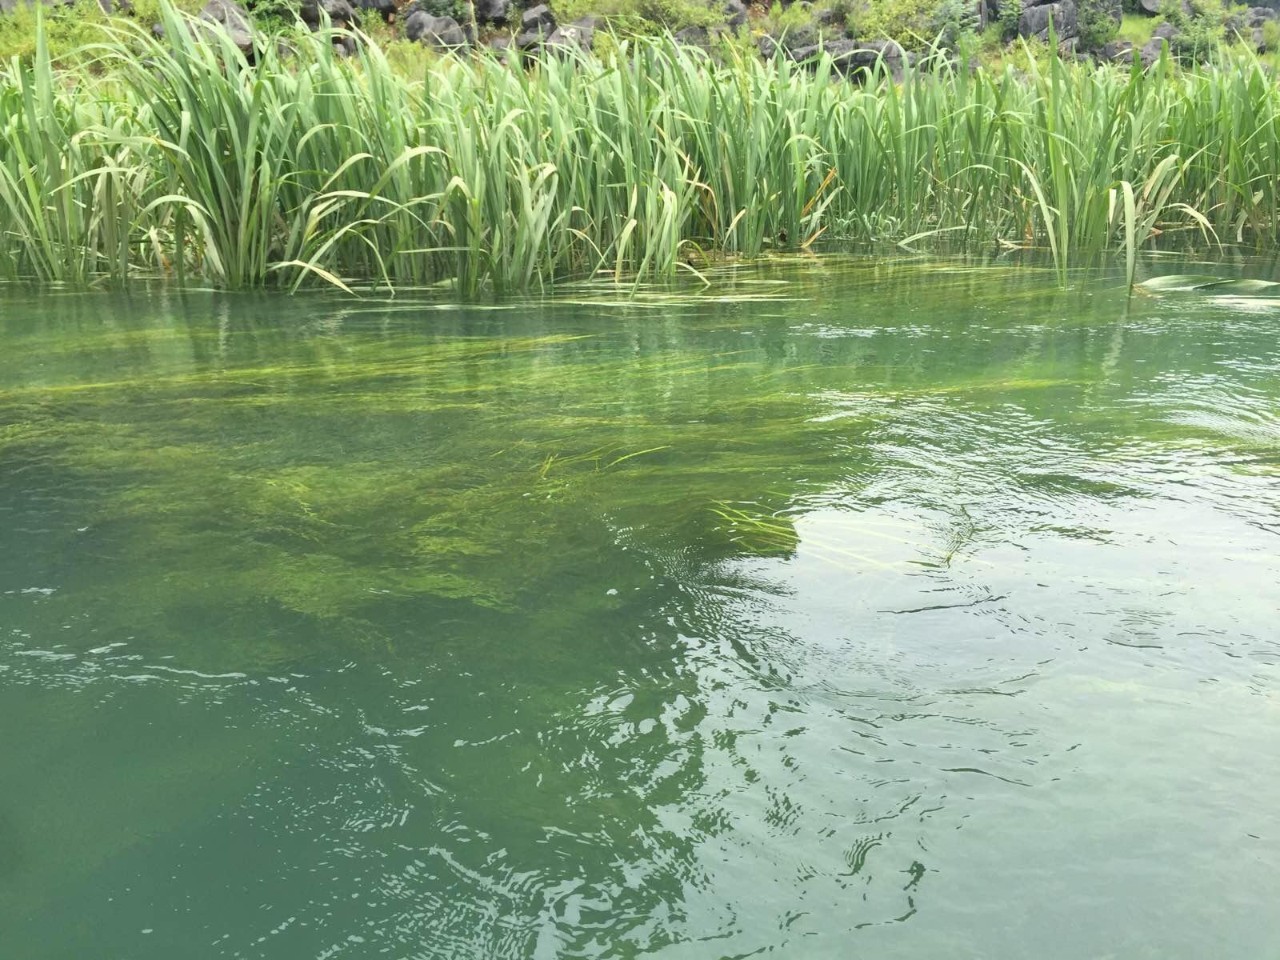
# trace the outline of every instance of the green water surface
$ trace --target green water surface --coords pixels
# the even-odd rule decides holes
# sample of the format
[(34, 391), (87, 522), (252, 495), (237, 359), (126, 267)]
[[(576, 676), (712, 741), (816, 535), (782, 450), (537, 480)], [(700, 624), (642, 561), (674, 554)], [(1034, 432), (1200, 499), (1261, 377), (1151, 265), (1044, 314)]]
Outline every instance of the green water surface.
[(1280, 958), (1280, 306), (1176, 293), (1126, 297), (1114, 278), (1077, 278), (1063, 291), (1038, 268), (833, 258), (724, 271), (705, 292), (562, 289), (545, 302), (455, 306), (439, 295), (368, 297), (0, 291), (0, 959), (5, 960), (736, 958)]

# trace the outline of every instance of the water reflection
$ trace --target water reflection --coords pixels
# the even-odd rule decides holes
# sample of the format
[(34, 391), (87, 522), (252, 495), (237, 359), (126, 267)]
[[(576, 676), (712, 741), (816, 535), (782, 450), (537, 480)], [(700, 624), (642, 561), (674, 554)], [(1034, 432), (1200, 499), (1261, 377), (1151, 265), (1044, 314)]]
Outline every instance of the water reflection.
[[(486, 309), (221, 296), (7, 298), (0, 365), (0, 504), (7, 531), (0, 571), (0, 727), (16, 733), (0, 751), (7, 791), (0, 810), (0, 927), (42, 954), (219, 957), (734, 957), (772, 950), (811, 957), (980, 956), (1187, 956), (1267, 944), (1280, 832), (1266, 757), (1276, 720), (1275, 600), (1277, 350), (1266, 320), (1156, 299), (1131, 305), (1103, 282), (1060, 293), (1036, 275), (917, 264), (820, 263), (780, 276), (770, 266), (718, 287), (742, 301), (649, 298), (606, 306), (588, 289), (541, 308)], [(1196, 918), (1207, 895), (1222, 906), (1217, 918)]]

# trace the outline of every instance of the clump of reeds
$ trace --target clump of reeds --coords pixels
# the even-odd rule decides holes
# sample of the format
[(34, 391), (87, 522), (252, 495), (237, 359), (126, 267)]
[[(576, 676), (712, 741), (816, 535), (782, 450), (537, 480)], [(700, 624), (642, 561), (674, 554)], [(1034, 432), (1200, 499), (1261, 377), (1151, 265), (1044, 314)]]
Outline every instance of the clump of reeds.
[(400, 75), (371, 42), (351, 61), (337, 57), (327, 36), (302, 32), (263, 45), (252, 67), (218, 34), (195, 34), (167, 10), (167, 40), (121, 26), (95, 50), (100, 74), (70, 82), (39, 48), (33, 62), (0, 68), (0, 274), (69, 281), (163, 272), (233, 287), (314, 280), (414, 285), (451, 281), (464, 293), (534, 289), (555, 279), (606, 271), (631, 278), (668, 277), (713, 251), (745, 255), (805, 247), (819, 238), (918, 240), (927, 236), (1045, 246), (1062, 269), (1074, 257), (1121, 251), (1132, 275), (1135, 253), (1154, 233), (1175, 223), (1213, 234), (1274, 244), (1280, 176), (1280, 91), (1256, 61), (1181, 71), (1168, 62), (1127, 72), (1054, 62), (1027, 75), (955, 68), (938, 61), (901, 79), (872, 74), (862, 85), (836, 80), (829, 59), (811, 68), (746, 57), (723, 63), (664, 41), (624, 43), (608, 60), (567, 54), (524, 68), (487, 58), (441, 58), (420, 78)]

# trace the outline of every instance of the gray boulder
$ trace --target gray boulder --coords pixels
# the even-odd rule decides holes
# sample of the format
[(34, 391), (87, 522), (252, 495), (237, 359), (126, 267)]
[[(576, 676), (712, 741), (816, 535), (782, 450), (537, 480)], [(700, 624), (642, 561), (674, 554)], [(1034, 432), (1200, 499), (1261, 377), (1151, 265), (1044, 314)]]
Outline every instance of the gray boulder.
[(877, 69), (886, 70), (896, 79), (901, 79), (904, 67), (909, 63), (908, 54), (899, 44), (891, 40), (865, 41), (857, 43), (856, 48), (848, 53), (834, 59), (834, 64), (837, 71), (846, 76), (863, 75)]
[(547, 4), (539, 4), (524, 11), (521, 17), (521, 29), (515, 40), (516, 46), (523, 50), (530, 50), (540, 45), (557, 30), (557, 20)]
[(348, 0), (303, 0), (299, 12), (300, 19), (313, 31), (319, 30), (326, 16), (333, 27), (339, 29), (358, 28), (360, 23), (358, 15)]
[(906, 51), (894, 41), (858, 41), (847, 39), (837, 39), (821, 44), (815, 44), (792, 50), (789, 55), (796, 61), (802, 63), (816, 64), (821, 54), (825, 53), (831, 56), (834, 72), (850, 79), (859, 79), (877, 70), (886, 70), (896, 79), (901, 79), (904, 67), (910, 62)]
[(1171, 41), (1177, 37), (1180, 32), (1177, 27), (1172, 24), (1166, 22), (1160, 24), (1155, 27), (1152, 33), (1152, 39), (1161, 39)]
[(1110, 41), (1101, 48), (1097, 54), (1098, 58), (1104, 62), (1125, 63), (1132, 61), (1134, 45), (1129, 41)]
[(254, 30), (247, 10), (232, 0), (210, 0), (197, 16), (197, 24), (208, 30), (220, 30), (225, 32), (240, 51), (247, 59), (252, 60), (254, 52)]
[[(1164, 0), (1138, 0), (1139, 8), (1142, 12), (1152, 16), (1157, 16), (1163, 13)], [(1189, 0), (1181, 0), (1181, 6), (1183, 13), (1189, 16), (1194, 15), (1194, 11)]]
[(823, 36), (821, 29), (815, 22), (810, 21), (791, 28), (771, 37), (776, 46), (794, 59), (796, 51), (805, 50), (813, 51), (821, 43)]
[(724, 7), (724, 11), (727, 24), (731, 29), (735, 29), (746, 24), (748, 19), (747, 6), (740, 0), (726, 0)]
[(709, 48), (711, 37), (709, 30), (703, 26), (689, 26), (676, 31), (673, 38), (677, 44), (705, 49)]
[(574, 49), (584, 52), (590, 52), (594, 41), (594, 34), (600, 21), (595, 17), (588, 16), (575, 21), (567, 25), (558, 27), (547, 37), (543, 44), (544, 48)]
[(818, 11), (814, 16), (814, 21), (822, 27), (832, 27), (843, 24), (845, 20), (845, 14), (840, 8), (827, 8)]
[(453, 17), (437, 17), (420, 10), (411, 14), (405, 21), (406, 36), (409, 40), (440, 49), (455, 49), (466, 45), (467, 39), (465, 32)]
[(522, 32), (540, 32), (547, 36), (557, 28), (557, 21), (550, 7), (546, 4), (539, 4), (525, 10), (522, 14), (520, 23)]
[(887, 60), (904, 60), (907, 55), (903, 47), (893, 40), (874, 40), (858, 42), (858, 47), (861, 51), (874, 53), (877, 57)]
[(1020, 37), (1048, 40), (1051, 21), (1058, 40), (1074, 38), (1078, 35), (1077, 9), (1074, 0), (1063, 0), (1057, 2), (1025, 7), (1019, 19), (1018, 30)]
[(858, 46), (857, 41), (845, 39), (837, 39), (824, 44), (815, 42), (792, 47), (787, 51), (788, 57), (798, 63), (810, 63), (815, 62), (823, 52), (830, 54), (834, 59), (851, 54)]
[(1159, 59), (1164, 48), (1168, 42), (1166, 39), (1154, 37), (1140, 49), (1140, 58), (1144, 67), (1150, 67)]
[(490, 38), (486, 45), (498, 63), (505, 65), (511, 63), (513, 59), (518, 63), (520, 59), (520, 52), (515, 47), (512, 40), (509, 36), (499, 36)]
[(357, 52), (357, 43), (355, 35), (351, 31), (359, 28), (360, 24), (359, 16), (349, 0), (303, 0), (299, 12), (299, 18), (314, 32), (320, 30), (325, 24), (326, 18), (328, 23), (336, 32), (331, 40), (336, 53), (342, 56), (351, 56)]
[(509, 21), (511, 13), (511, 0), (474, 0), (474, 9), (476, 21), (483, 24), (502, 24)]

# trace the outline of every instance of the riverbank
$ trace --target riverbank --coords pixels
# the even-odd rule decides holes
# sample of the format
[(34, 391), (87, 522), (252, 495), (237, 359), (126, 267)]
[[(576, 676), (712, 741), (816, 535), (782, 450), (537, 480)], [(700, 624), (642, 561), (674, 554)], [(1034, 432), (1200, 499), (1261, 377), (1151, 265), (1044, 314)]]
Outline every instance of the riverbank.
[[(939, 49), (963, 61), (995, 66), (1057, 56), (1103, 63), (1151, 65), (1166, 47), (1181, 63), (1201, 62), (1225, 54), (1253, 53), (1275, 68), (1280, 62), (1280, 0), (1258, 0), (1253, 6), (1210, 0), (998, 0), (610, 0), (172, 0), (176, 8), (229, 31), (244, 50), (300, 20), (314, 28), (326, 17), (333, 25), (369, 34), (399, 67), (414, 69), (431, 54), (483, 47), (503, 56), (526, 56), (565, 46), (608, 55), (620, 39), (663, 35), (721, 56), (727, 52), (804, 60), (820, 47), (855, 66), (881, 55), (896, 66)], [(54, 58), (77, 62), (83, 45), (97, 41), (100, 28), (126, 18), (148, 31), (162, 22), (160, 0), (42, 0), (46, 41)], [(36, 29), (35, 0), (0, 0), (0, 61), (34, 58)], [(341, 40), (344, 51), (353, 49), (354, 38)]]
[(1204, 246), (1225, 238), (1274, 247), (1280, 194), (1280, 93), (1259, 61), (1180, 69), (1166, 55), (1147, 71), (1103, 69), (1063, 61), (970, 71), (943, 59), (890, 71), (881, 64), (838, 84), (839, 60), (822, 52), (806, 64), (751, 56), (720, 58), (670, 40), (630, 40), (604, 58), (568, 49), (528, 66), (491, 57), (433, 59), (410, 77), (372, 40), (341, 57), (332, 32), (287, 31), (285, 41), (258, 46), (248, 67), (228, 31), (196, 30), (167, 8), (162, 39), (125, 20), (112, 42), (94, 48), (99, 71), (68, 84), (41, 43), (31, 61), (0, 69), (0, 208), (8, 225), (0, 237), (0, 276), (78, 283), (154, 274), (228, 287), (368, 282), (399, 287), (452, 283), (464, 294), (536, 289), (560, 279), (607, 272), (622, 280), (696, 272), (709, 258), (803, 251), (829, 240), (923, 243), (942, 238), (972, 245), (1043, 246), (1059, 264), (1118, 253), (1129, 261), (1157, 233), (1186, 229)]

